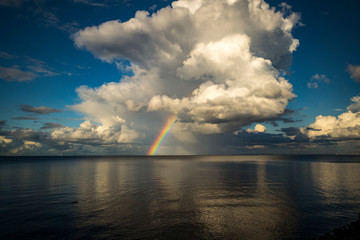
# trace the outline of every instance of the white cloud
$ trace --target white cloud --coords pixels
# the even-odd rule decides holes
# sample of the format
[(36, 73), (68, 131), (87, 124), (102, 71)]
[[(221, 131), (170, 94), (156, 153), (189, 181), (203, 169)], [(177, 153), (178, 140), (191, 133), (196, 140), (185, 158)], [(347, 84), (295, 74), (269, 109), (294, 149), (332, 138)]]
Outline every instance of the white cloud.
[(24, 153), (38, 150), (42, 145), (41, 143), (27, 140), (24, 140), (22, 145), (18, 147), (11, 149), (10, 153), (11, 152), (13, 154), (20, 154)]
[(350, 74), (352, 79), (357, 82), (360, 82), (360, 65), (353, 65), (349, 64), (347, 70)]
[(198, 1), (180, 0), (172, 3), (172, 7), (166, 7), (150, 15), (147, 11), (138, 11), (135, 17), (126, 22), (114, 21), (106, 22), (98, 26), (88, 27), (73, 35), (73, 39), (78, 47), (87, 49), (97, 57), (107, 62), (130, 61), (130, 68), (134, 76), (124, 78), (118, 83), (108, 83), (94, 89), (83, 86), (77, 89), (81, 102), (71, 108), (85, 114), (91, 120), (111, 129), (113, 124), (111, 119), (115, 116), (121, 117), (124, 121), (122, 125), (133, 131), (140, 132), (154, 131), (154, 126), (159, 128), (164, 119), (163, 114), (178, 114), (178, 120), (175, 128), (187, 132), (214, 134), (233, 131), (248, 124), (277, 118), (283, 115), (289, 101), (295, 97), (292, 91), (292, 85), (279, 72), (287, 69), (291, 62), (291, 54), (300, 43), (291, 34), (291, 30), (298, 23), (300, 16), (289, 9), (283, 12), (277, 11), (262, 0), (236, 1), (217, 0), (211, 1), (196, 0)]
[(252, 146), (246, 146), (247, 149), (262, 149), (266, 147), (263, 145), (254, 145)]
[(205, 1), (203, 0), (184, 0), (180, 1), (176, 1), (172, 3), (172, 6), (175, 8), (184, 8), (190, 11), (190, 13), (194, 14), (196, 10), (197, 10), (203, 5)]
[(9, 139), (4, 136), (0, 136), (0, 145), (4, 145), (9, 144), (12, 142), (12, 139)]
[(131, 143), (143, 136), (142, 134), (135, 131), (129, 128), (125, 124), (123, 126), (124, 120), (120, 118), (115, 118), (110, 126), (101, 126), (94, 124), (88, 120), (82, 123), (79, 128), (72, 128), (68, 127), (55, 129), (51, 134), (52, 139), (73, 142), (82, 142), (86, 144), (103, 144), (126, 143)]
[(233, 122), (237, 128), (254, 121), (261, 121), (275, 117), (282, 114), (289, 100), (295, 96), (292, 92), (292, 86), (284, 79), (278, 76), (277, 70), (272, 66), (270, 61), (265, 59), (253, 56), (249, 51), (250, 39), (244, 35), (232, 35), (214, 43), (203, 44), (199, 44), (195, 46), (189, 57), (177, 71), (179, 78), (186, 80), (191, 80), (206, 81), (193, 91), (191, 97), (175, 98), (171, 98), (165, 95), (152, 97), (149, 103), (149, 111), (163, 110), (175, 113), (185, 120), (200, 124), (207, 123), (217, 124), (225, 131), (233, 130)]
[(264, 126), (260, 124), (256, 124), (256, 127), (255, 125), (254, 130), (251, 129), (247, 129), (246, 132), (250, 133), (254, 132), (256, 133), (260, 132), (258, 133), (262, 133), (266, 132), (266, 129), (268, 129)]
[(343, 113), (336, 117), (334, 116), (323, 116), (321, 115), (317, 116), (315, 122), (309, 125), (308, 127), (300, 129), (301, 133), (306, 135), (311, 139), (321, 138), (338, 139), (347, 139), (360, 138), (360, 96), (356, 96), (351, 99), (354, 103), (351, 104), (347, 109), (348, 111)]
[(353, 103), (347, 107), (347, 110), (352, 112), (355, 113), (360, 112), (360, 96), (355, 96), (351, 98), (351, 100)]

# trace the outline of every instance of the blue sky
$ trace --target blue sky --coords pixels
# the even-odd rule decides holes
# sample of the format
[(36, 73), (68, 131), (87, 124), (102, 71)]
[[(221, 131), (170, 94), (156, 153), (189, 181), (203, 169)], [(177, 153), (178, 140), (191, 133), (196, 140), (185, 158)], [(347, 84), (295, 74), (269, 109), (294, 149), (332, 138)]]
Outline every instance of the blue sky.
[(145, 154), (166, 121), (173, 113), (178, 116), (177, 122), (159, 150), (158, 154), (230, 154), (325, 153), (358, 154), (360, 147), (360, 99), (356, 97), (360, 91), (360, 33), (357, 29), (360, 22), (358, 11), (360, 4), (357, 0), (335, 1), (244, 1), (167, 1), (111, 0), (105, 1), (81, 0), (52, 1), (48, 0), (0, 0), (0, 25), (2, 32), (0, 42), (0, 155)]

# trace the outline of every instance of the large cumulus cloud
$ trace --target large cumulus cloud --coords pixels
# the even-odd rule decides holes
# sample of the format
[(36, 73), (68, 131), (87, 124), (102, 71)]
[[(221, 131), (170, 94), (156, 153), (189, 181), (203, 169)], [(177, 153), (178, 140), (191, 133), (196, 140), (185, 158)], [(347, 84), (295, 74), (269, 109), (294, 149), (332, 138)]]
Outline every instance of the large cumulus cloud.
[[(177, 114), (177, 121), (173, 129), (174, 136), (167, 141), (178, 149), (175, 153), (191, 153), (199, 141), (206, 142), (211, 145), (209, 138), (218, 138), (222, 134), (233, 136), (232, 133), (251, 123), (281, 120), (288, 110), (286, 108), (289, 101), (295, 97), (291, 85), (286, 79), (286, 72), (291, 63), (292, 53), (300, 43), (292, 36), (291, 31), (298, 22), (300, 17), (298, 13), (293, 13), (288, 5), (283, 4), (281, 9), (275, 9), (262, 0), (179, 0), (153, 14), (139, 10), (132, 19), (124, 22), (116, 20), (103, 23), (98, 26), (88, 27), (74, 34), (73, 38), (76, 46), (91, 52), (102, 61), (115, 63), (132, 73), (116, 82), (106, 83), (96, 88), (82, 86), (77, 89), (80, 102), (70, 107), (84, 114), (86, 120), (77, 128), (56, 126), (55, 130), (31, 132), (41, 139), (26, 138), (25, 129), (2, 134), (2, 146), (18, 146), (18, 152), (23, 152), (29, 149), (44, 149), (44, 142), (51, 149), (70, 149), (80, 145), (89, 147), (139, 146), (148, 147), (169, 115)], [(52, 110), (44, 109), (26, 108), (30, 112), (44, 112)], [(16, 134), (21, 135), (22, 140), (16, 141)]]
[(276, 10), (262, 0), (224, 0), (198, 1), (179, 0), (153, 14), (143, 11), (138, 11), (135, 17), (125, 22), (115, 21), (106, 22), (98, 26), (87, 27), (72, 36), (78, 47), (86, 49), (102, 60), (121, 64), (125, 60), (130, 62), (129, 70), (134, 74), (130, 77), (124, 77), (119, 83), (109, 83), (94, 89), (84, 86), (77, 89), (81, 102), (73, 107), (77, 111), (85, 113), (89, 119), (109, 128), (115, 124), (112, 119), (118, 117), (123, 120), (120, 124), (134, 132), (134, 136), (145, 136), (139, 133), (151, 135), (145, 125), (156, 124), (159, 119), (154, 113), (178, 115), (177, 129), (182, 132), (213, 134), (231, 132), (251, 123), (279, 119), (285, 113), (288, 102), (295, 97), (291, 85), (283, 76), (291, 62), (291, 55), (300, 42), (291, 35), (292, 28), (298, 23), (300, 15), (291, 12), (289, 6), (283, 5), (283, 10)]

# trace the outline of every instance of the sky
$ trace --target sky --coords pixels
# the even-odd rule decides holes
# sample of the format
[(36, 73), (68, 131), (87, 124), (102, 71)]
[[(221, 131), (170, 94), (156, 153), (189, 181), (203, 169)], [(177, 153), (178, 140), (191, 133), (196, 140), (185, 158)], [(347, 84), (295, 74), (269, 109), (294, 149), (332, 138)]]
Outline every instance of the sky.
[(0, 0), (0, 147), (0, 155), (146, 155), (169, 119), (177, 117), (155, 154), (227, 154), (360, 154), (360, 30), (359, 0), (334, 1), (226, 0), (181, 0), (177, 1), (155, 0)]

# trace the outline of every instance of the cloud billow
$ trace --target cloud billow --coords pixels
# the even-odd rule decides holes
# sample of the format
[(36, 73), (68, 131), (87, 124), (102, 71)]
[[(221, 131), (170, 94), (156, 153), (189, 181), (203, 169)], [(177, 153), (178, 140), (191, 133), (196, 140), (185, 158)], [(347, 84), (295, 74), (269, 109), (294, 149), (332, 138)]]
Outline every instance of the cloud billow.
[[(111, 62), (126, 59), (130, 61), (134, 76), (123, 80), (119, 83), (104, 85), (97, 89), (82, 88), (78, 89), (79, 95), (83, 102), (73, 108), (93, 116), (98, 122), (103, 123), (104, 119), (98, 119), (97, 114), (89, 111), (88, 105), (95, 105), (100, 96), (107, 105), (126, 105), (125, 102), (130, 100), (134, 103), (148, 106), (148, 111), (164, 111), (178, 114), (181, 121), (197, 125), (214, 124), (218, 131), (229, 130), (257, 121), (264, 121), (283, 114), (289, 101), (295, 97), (292, 91), (292, 85), (280, 75), (280, 71), (287, 68), (291, 62), (291, 53), (296, 49), (298, 42), (291, 34), (291, 30), (299, 22), (299, 15), (295, 13), (285, 14), (276, 10), (263, 1), (182, 1), (173, 2), (171, 7), (166, 7), (151, 15), (144, 11), (138, 11), (135, 17), (126, 22), (112, 21), (106, 22), (98, 26), (88, 27), (80, 31), (73, 36), (76, 45), (86, 49), (102, 60)], [(126, 95), (130, 84), (139, 96), (130, 96), (122, 99), (110, 93), (115, 91), (122, 95)], [(122, 118), (127, 119), (126, 113), (129, 109), (125, 108), (118, 113)], [(103, 98), (107, 91), (111, 95)]]
[(315, 122), (311, 124), (307, 127), (300, 129), (301, 133), (305, 135), (311, 139), (318, 139), (345, 140), (349, 140), (353, 139), (360, 140), (360, 96), (356, 96), (351, 99), (352, 103), (347, 108), (347, 112), (345, 112), (336, 117), (337, 116), (325, 116), (321, 115), (317, 116)]

